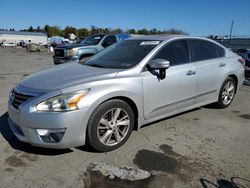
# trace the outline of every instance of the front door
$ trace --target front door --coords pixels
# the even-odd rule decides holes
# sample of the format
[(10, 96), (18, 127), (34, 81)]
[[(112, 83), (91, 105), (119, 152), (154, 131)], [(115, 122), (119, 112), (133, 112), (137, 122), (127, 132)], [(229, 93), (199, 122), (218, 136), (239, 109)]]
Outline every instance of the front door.
[(166, 76), (164, 80), (159, 80), (151, 71), (147, 70), (143, 72), (142, 71), (143, 87), (144, 115), (145, 119), (149, 119), (167, 114), (192, 105), (194, 104), (196, 91), (196, 76), (194, 67), (192, 63), (190, 63), (189, 49), (188, 44), (186, 40), (178, 40), (165, 45), (156, 55), (153, 59), (165, 59), (170, 61), (170, 67), (166, 71)]

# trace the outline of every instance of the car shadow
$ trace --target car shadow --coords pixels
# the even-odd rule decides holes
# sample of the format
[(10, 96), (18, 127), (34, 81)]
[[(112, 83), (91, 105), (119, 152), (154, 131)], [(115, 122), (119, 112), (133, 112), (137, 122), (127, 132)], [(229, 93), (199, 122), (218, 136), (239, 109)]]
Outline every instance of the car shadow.
[(220, 188), (245, 188), (249, 187), (250, 183), (250, 180), (245, 179), (240, 177), (231, 177), (231, 178), (227, 180), (228, 179), (217, 179), (215, 183), (203, 178), (200, 178), (199, 180), (203, 188), (213, 188), (211, 187)]
[(73, 152), (71, 149), (50, 149), (38, 147), (33, 146), (27, 143), (26, 143), (19, 141), (13, 133), (9, 126), (8, 121), (8, 114), (6, 111), (0, 118), (0, 132), (3, 137), (9, 144), (13, 149), (22, 151), (28, 153), (34, 154), (51, 156), (55, 155), (59, 155), (68, 153)]
[(144, 125), (141, 127), (139, 128), (144, 128), (150, 126), (150, 125), (158, 123), (169, 119), (184, 115), (185, 114), (192, 112), (197, 111), (202, 109), (202, 107), (197, 107), (199, 108), (195, 108), (181, 113), (171, 116), (165, 118), (155, 121), (152, 122)]

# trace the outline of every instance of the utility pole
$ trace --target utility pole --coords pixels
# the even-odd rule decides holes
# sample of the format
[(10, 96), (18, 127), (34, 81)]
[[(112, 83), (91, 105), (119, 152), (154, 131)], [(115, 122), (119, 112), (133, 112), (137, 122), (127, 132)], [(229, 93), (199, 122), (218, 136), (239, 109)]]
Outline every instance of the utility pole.
[(233, 29), (234, 21), (232, 21), (230, 31), (229, 39), (231, 40), (232, 34)]

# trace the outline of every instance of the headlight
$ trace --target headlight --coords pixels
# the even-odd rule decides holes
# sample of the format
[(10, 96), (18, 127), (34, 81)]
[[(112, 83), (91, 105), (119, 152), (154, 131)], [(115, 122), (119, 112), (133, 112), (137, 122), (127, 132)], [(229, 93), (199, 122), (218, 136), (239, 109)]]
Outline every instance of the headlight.
[(66, 50), (66, 56), (76, 56), (77, 52), (77, 49), (73, 48), (74, 49)]
[(38, 104), (36, 107), (38, 111), (49, 111), (53, 112), (68, 111), (77, 110), (78, 108), (78, 104), (84, 97), (88, 92), (90, 90), (83, 90), (85, 91), (81, 91), (73, 93), (62, 94), (46, 100)]

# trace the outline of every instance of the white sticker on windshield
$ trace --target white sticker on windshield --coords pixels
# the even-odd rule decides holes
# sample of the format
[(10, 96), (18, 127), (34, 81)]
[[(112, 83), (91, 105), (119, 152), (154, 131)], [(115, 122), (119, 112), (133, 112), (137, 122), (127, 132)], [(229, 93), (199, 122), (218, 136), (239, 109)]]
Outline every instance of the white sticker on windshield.
[(140, 45), (157, 45), (161, 42), (159, 41), (144, 41), (143, 43), (142, 41)]
[(102, 37), (95, 37), (94, 39), (98, 40), (99, 39)]

